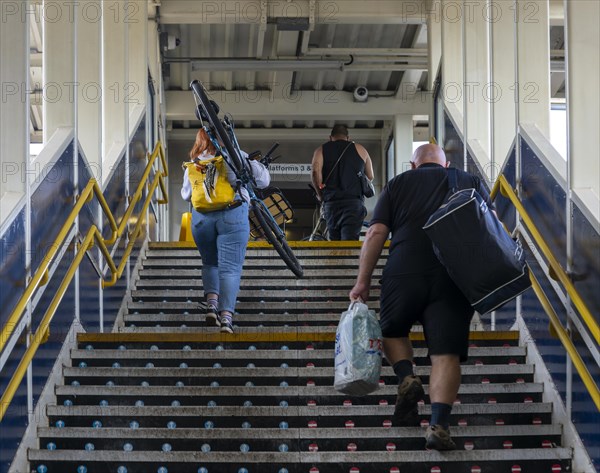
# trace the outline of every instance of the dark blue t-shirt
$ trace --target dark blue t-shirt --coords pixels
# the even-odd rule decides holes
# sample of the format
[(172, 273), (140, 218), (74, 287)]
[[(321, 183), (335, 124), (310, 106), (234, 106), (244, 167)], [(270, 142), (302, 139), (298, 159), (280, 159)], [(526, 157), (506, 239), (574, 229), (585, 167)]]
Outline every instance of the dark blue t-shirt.
[[(406, 171), (390, 180), (380, 194), (370, 223), (381, 223), (390, 228), (392, 235), (388, 259), (383, 273), (384, 277), (396, 276), (419, 273), (421, 274), (439, 268), (441, 264), (434, 253), (431, 241), (422, 228), (430, 216), (442, 203), (448, 191), (448, 171), (443, 166), (432, 163), (426, 163), (413, 170)], [(485, 200), (490, 208), (494, 208), (488, 193), (479, 178), (463, 171), (458, 170), (457, 183), (459, 189), (474, 188)]]

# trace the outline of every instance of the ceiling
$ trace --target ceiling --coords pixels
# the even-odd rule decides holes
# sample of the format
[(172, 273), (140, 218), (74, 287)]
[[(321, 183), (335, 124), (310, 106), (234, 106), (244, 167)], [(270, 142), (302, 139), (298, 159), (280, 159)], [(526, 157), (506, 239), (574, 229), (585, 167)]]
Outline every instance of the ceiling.
[[(360, 131), (363, 139), (380, 137), (394, 111), (413, 115), (415, 127), (427, 128), (429, 104), (420, 99), (433, 81), (428, 76), (427, 28), (424, 1), (386, 0), (296, 0), (225, 0), (217, 2), (182, 0), (150, 0), (150, 16), (155, 18), (161, 31), (161, 48), (169, 130), (187, 136), (187, 130), (197, 128), (189, 84), (194, 78), (203, 82), (212, 96), (235, 117), (238, 131), (278, 129), (291, 132), (302, 130), (298, 136), (309, 140), (313, 129), (319, 137), (337, 121), (343, 120), (351, 129)], [(563, 48), (564, 32), (562, 25), (553, 24), (550, 29), (550, 45), (552, 52), (552, 97), (564, 96)], [(31, 63), (31, 83), (34, 89), (41, 87), (43, 40), (41, 25), (32, 20), (30, 29)], [(40, 142), (43, 128), (42, 101), (31, 100), (31, 134), (33, 142)]]

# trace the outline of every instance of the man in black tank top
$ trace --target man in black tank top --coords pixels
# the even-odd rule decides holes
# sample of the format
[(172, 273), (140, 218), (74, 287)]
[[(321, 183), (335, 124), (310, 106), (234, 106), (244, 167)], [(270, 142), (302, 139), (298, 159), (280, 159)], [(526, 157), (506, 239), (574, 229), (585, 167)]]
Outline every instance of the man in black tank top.
[(325, 143), (314, 152), (312, 163), (312, 182), (322, 202), (330, 240), (358, 240), (364, 219), (367, 213), (359, 177), (359, 173), (364, 173), (371, 181), (373, 177), (373, 168), (369, 154), (363, 146), (350, 141), (347, 127), (343, 125), (335, 125), (332, 130), (329, 142)]

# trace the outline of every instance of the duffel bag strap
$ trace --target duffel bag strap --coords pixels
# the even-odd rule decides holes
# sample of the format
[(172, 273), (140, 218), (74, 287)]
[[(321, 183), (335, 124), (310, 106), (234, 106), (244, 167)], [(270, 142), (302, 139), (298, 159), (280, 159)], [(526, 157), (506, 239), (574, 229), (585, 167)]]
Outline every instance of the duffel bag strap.
[(458, 170), (455, 168), (448, 168), (448, 185), (449, 193), (450, 195), (458, 191)]

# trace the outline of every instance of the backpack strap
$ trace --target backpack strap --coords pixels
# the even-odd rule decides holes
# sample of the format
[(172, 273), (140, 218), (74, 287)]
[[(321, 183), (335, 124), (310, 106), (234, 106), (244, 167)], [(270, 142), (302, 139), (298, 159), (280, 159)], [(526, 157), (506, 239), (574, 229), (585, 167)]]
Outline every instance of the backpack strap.
[(448, 168), (448, 186), (449, 194), (453, 194), (454, 193), (458, 190), (458, 170), (455, 168)]

